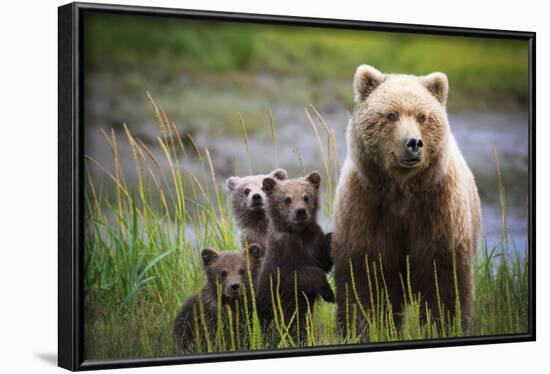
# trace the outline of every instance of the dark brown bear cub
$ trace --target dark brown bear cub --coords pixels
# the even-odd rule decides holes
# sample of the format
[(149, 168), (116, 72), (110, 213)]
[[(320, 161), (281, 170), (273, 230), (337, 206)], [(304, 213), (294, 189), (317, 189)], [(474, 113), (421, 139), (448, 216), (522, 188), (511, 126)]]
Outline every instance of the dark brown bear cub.
[[(282, 315), (277, 315), (278, 322), (283, 317), (292, 336), (302, 339), (305, 329), (305, 319), (308, 309), (312, 311), (315, 301), (319, 295), (328, 302), (334, 302), (334, 294), (327, 281), (326, 274), (333, 267), (330, 255), (330, 235), (324, 235), (316, 220), (319, 203), (319, 190), (321, 177), (316, 171), (303, 178), (291, 179), (280, 181), (268, 177), (263, 180), (263, 187), (268, 199), (268, 215), (270, 223), (265, 256), (257, 282), (257, 300), (259, 316), (265, 329), (274, 319), (272, 300), (279, 298), (283, 311)], [(292, 317), (298, 310), (298, 318)], [(288, 325), (292, 319), (292, 324)]]
[[(198, 352), (207, 350), (207, 341), (214, 342), (215, 335), (218, 330), (217, 326), (218, 316), (218, 287), (221, 293), (222, 317), (223, 325), (222, 330), (227, 341), (229, 334), (228, 327), (232, 325), (235, 333), (237, 328), (242, 336), (244, 328), (240, 325), (245, 321), (244, 309), (245, 292), (247, 302), (250, 303), (251, 299), (249, 291), (251, 290), (247, 268), (247, 250), (240, 251), (220, 252), (205, 248), (201, 253), (202, 262), (206, 278), (206, 284), (202, 289), (200, 293), (193, 296), (187, 300), (176, 317), (174, 325), (174, 341), (177, 350), (184, 352)], [(248, 255), (250, 267), (251, 278), (256, 279), (256, 273), (261, 265), (261, 258), (264, 251), (257, 245), (253, 244), (248, 247)], [(233, 317), (231, 325), (228, 320), (227, 308), (231, 310)], [(202, 299), (202, 307), (198, 301)]]
[(266, 213), (266, 197), (262, 187), (262, 182), (265, 177), (270, 177), (279, 180), (283, 180), (287, 178), (287, 172), (282, 169), (277, 169), (266, 175), (262, 174), (242, 177), (232, 176), (227, 179), (226, 184), (231, 194), (233, 206), (233, 211), (238, 226), (241, 231), (241, 243), (243, 247), (247, 244), (257, 243), (264, 249), (268, 228), (268, 221)]

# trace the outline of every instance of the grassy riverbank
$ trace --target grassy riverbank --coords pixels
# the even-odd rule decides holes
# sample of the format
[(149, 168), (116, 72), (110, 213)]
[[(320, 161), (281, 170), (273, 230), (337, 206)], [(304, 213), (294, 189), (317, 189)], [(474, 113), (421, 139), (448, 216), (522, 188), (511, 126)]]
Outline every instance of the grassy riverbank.
[[(199, 290), (203, 282), (199, 253), (202, 248), (237, 249), (238, 240), (229, 204), (208, 149), (199, 149), (192, 138), (180, 133), (161, 108), (152, 101), (159, 124), (158, 149), (162, 150), (160, 155), (126, 129), (124, 136), (113, 132), (102, 133), (113, 154), (113, 165), (99, 165), (91, 156), (86, 159), (86, 166), (101, 169), (109, 176), (109, 186), (96, 185), (88, 172), (85, 195), (85, 355), (86, 359), (168, 355), (174, 354), (172, 342), (172, 324), (176, 313), (185, 299)], [(494, 335), (526, 332), (528, 325), (528, 258), (525, 248), (513, 248), (508, 238), (506, 220), (506, 196), (501, 182), (494, 186), (502, 211), (502, 239), (496, 243), (481, 243), (475, 263), (474, 280), (476, 297), (474, 320), (467, 332), (454, 320), (424, 322), (414, 296), (414, 284), (410, 285), (409, 305), (405, 309), (404, 324), (398, 329), (390, 323), (383, 312), (387, 307), (381, 302), (382, 312), (373, 317), (369, 342), (433, 338), (470, 335)], [(335, 132), (311, 106), (305, 111), (310, 130), (307, 134), (315, 138), (319, 145), (319, 156), (324, 160), (322, 208), (325, 214), (331, 217), (334, 189), (341, 162), (337, 159)], [(352, 334), (344, 338), (336, 329), (335, 305), (319, 302), (308, 328), (308, 339), (300, 344), (307, 345), (347, 344), (357, 342)], [(123, 171), (118, 160), (118, 147), (123, 141), (132, 147), (139, 183), (134, 188), (126, 184)], [(257, 349), (287, 347), (297, 344), (285, 339), (267, 343), (260, 335), (251, 348)], [(195, 158), (202, 167), (197, 173), (183, 168), (180, 163), (184, 158)], [(248, 150), (247, 126), (244, 122), (236, 122), (243, 136), (243, 146)], [(238, 170), (253, 172), (250, 160), (239, 160)], [(273, 145), (277, 144), (277, 128), (271, 121)], [(224, 349), (220, 341), (212, 346), (212, 350)], [(383, 301), (384, 287), (377, 287)], [(264, 153), (262, 157), (277, 157)], [(258, 157), (248, 153), (249, 158)]]

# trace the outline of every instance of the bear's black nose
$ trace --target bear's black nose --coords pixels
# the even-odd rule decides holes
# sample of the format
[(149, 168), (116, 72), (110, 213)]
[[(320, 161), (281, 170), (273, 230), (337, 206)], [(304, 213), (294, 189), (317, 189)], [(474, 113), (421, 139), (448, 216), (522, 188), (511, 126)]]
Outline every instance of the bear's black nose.
[(413, 158), (418, 158), (419, 155), (423, 146), (423, 143), (421, 139), (415, 138), (408, 138), (404, 140), (404, 145), (405, 149), (409, 155)]
[(261, 195), (257, 193), (255, 193), (252, 197), (253, 201), (257, 202), (260, 201), (261, 201)]
[(307, 213), (305, 208), (299, 208), (295, 211), (297, 219), (302, 219), (306, 217), (306, 213)]
[(240, 288), (240, 284), (238, 283), (232, 283), (230, 287), (234, 290), (238, 290)]

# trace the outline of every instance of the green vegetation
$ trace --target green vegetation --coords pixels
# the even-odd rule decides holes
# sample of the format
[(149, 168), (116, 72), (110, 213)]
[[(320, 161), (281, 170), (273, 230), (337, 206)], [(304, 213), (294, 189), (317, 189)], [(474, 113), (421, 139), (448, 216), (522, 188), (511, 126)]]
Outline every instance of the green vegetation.
[[(85, 323), (84, 343), (86, 359), (100, 359), (174, 354), (172, 340), (173, 320), (183, 301), (201, 288), (203, 281), (199, 252), (206, 247), (224, 250), (237, 249), (238, 243), (230, 208), (216, 174), (208, 149), (199, 149), (191, 136), (181, 134), (159, 106), (151, 100), (159, 125), (158, 143), (169, 168), (161, 168), (161, 162), (148, 146), (126, 128), (124, 139), (117, 138), (116, 132), (102, 132), (113, 154), (113, 166), (100, 165), (91, 157), (86, 157), (86, 166), (102, 169), (110, 178), (110, 186), (96, 186), (89, 171), (85, 193)], [(503, 230), (501, 242), (491, 247), (484, 242), (475, 263), (474, 279), (476, 296), (474, 321), (466, 332), (456, 320), (445, 318), (434, 320), (421, 314), (414, 284), (404, 283), (407, 300), (401, 328), (397, 328), (389, 317), (392, 306), (387, 304), (382, 280), (372, 287), (377, 301), (373, 311), (351, 310), (350, 314), (366, 313), (369, 323), (369, 341), (373, 342), (475, 335), (509, 334), (526, 332), (528, 327), (528, 257), (517, 255), (510, 259), (506, 223), (506, 201), (499, 172), (498, 195), (502, 210)], [(277, 324), (275, 339), (265, 339), (255, 328), (255, 321), (248, 324), (254, 339), (226, 345), (233, 340), (216, 335), (209, 351), (228, 350), (236, 346), (253, 349), (352, 343), (357, 342), (357, 332), (350, 329), (343, 338), (336, 326), (335, 305), (318, 302), (312, 317), (307, 319), (307, 338), (301, 341), (289, 338), (283, 324)], [(334, 131), (312, 106), (305, 110), (311, 130), (319, 145), (319, 156), (324, 160), (323, 181), (323, 210), (330, 217), (335, 184), (341, 162), (336, 157)], [(139, 179), (138, 187), (132, 188), (126, 183), (118, 158), (118, 145), (124, 141), (132, 147)], [(180, 162), (186, 158), (195, 158), (202, 167), (197, 174), (185, 169)], [(247, 124), (235, 121), (243, 135), (243, 146), (248, 147)], [(273, 144), (277, 145), (275, 124), (271, 121)], [(239, 166), (244, 170), (253, 168), (250, 162)], [(378, 264), (374, 263), (370, 271), (376, 273)]]
[(404, 72), (420, 75), (444, 69), (449, 78), (455, 94), (475, 101), (485, 96), (512, 99), (525, 104), (528, 94), (528, 44), (524, 41), (392, 33), (265, 25), (135, 16), (93, 14), (87, 16), (85, 22), (86, 32), (85, 49), (86, 67), (88, 71), (129, 71), (146, 69), (167, 80), (179, 73), (210, 75), (227, 75), (268, 74), (278, 77), (288, 76), (303, 77), (311, 81), (349, 80), (358, 65), (368, 63), (386, 72)]

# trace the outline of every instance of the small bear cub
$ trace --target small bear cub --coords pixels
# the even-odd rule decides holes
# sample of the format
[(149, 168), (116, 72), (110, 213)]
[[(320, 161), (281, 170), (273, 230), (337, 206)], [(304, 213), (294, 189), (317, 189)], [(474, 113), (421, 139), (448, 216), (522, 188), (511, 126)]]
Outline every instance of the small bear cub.
[[(263, 249), (255, 244), (250, 244), (247, 249), (240, 251), (230, 251), (218, 252), (211, 249), (202, 249), (201, 254), (202, 263), (207, 282), (199, 294), (195, 294), (186, 301), (176, 317), (174, 324), (174, 342), (177, 349), (183, 352), (198, 352), (206, 350), (206, 333), (208, 332), (210, 340), (213, 341), (217, 330), (218, 304), (218, 286), (221, 292), (221, 298), (224, 334), (229, 337), (227, 306), (231, 309), (233, 320), (243, 323), (246, 319), (243, 313), (245, 309), (243, 305), (246, 291), (246, 302), (251, 303), (250, 285), (247, 264), (247, 255), (250, 266), (251, 279), (255, 279), (261, 264)], [(204, 324), (201, 320), (201, 307), (198, 300), (202, 300), (202, 309), (204, 313)], [(245, 326), (233, 325), (235, 329), (244, 329)], [(197, 336), (195, 328), (198, 324), (199, 330), (199, 336)], [(236, 316), (237, 311), (242, 315)]]
[(265, 249), (265, 241), (268, 229), (268, 220), (266, 214), (266, 196), (262, 188), (262, 182), (265, 177), (270, 177), (277, 180), (283, 180), (287, 179), (287, 172), (282, 169), (277, 169), (266, 175), (263, 174), (240, 177), (235, 176), (229, 177), (226, 181), (226, 185), (231, 193), (233, 207), (233, 211), (238, 226), (241, 231), (241, 244), (244, 247), (248, 241), (249, 244), (256, 243)]
[[(325, 235), (317, 222), (317, 215), (319, 204), (319, 191), (321, 179), (319, 173), (313, 172), (302, 178), (280, 180), (270, 177), (263, 178), (262, 189), (267, 197), (268, 203), (269, 231), (267, 237), (266, 254), (257, 281), (257, 301), (260, 318), (265, 329), (273, 319), (272, 292), (278, 286), (279, 296), (273, 295), (273, 299), (281, 298), (284, 320), (288, 324), (296, 310), (296, 290), (298, 294), (298, 304), (299, 318), (295, 318), (289, 330), (293, 333), (298, 332), (299, 336), (303, 336), (307, 309), (313, 310), (315, 300), (320, 296), (327, 302), (334, 302), (334, 294), (325, 276), (331, 269), (333, 264), (330, 253), (330, 234)], [(295, 329), (298, 322), (299, 330)]]

